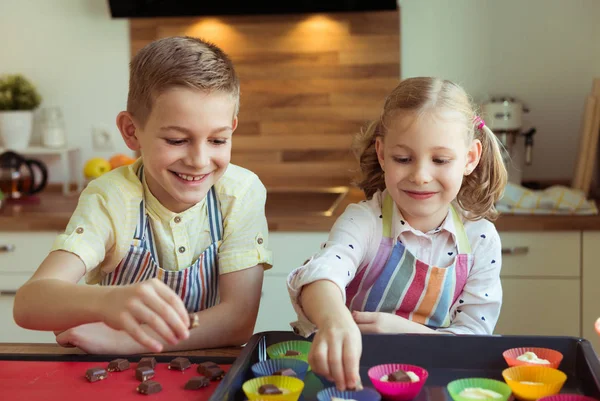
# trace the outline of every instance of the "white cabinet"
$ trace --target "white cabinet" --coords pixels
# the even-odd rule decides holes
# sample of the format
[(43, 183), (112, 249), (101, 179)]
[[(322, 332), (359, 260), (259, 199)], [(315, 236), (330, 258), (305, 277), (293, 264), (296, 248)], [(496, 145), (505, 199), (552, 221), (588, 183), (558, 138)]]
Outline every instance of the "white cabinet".
[(503, 255), (501, 276), (503, 288), (503, 304), (499, 320), (494, 334), (529, 335), (554, 335), (581, 336), (581, 231), (568, 231), (564, 232), (501, 232)]
[(266, 276), (264, 280), (260, 306), (259, 312), (254, 331), (256, 333), (264, 331), (287, 331), (291, 330), (290, 323), (297, 319), (296, 314), (291, 304), (286, 285), (286, 276)]
[(600, 232), (596, 231), (592, 232), (583, 232), (583, 243), (582, 284), (582, 336), (591, 342), (596, 353), (600, 353), (600, 335), (595, 332), (594, 325), (595, 322), (600, 316)]
[(23, 329), (14, 322), (13, 315), (14, 294), (10, 292), (0, 292), (0, 343), (55, 343), (55, 335), (51, 332), (46, 332)]

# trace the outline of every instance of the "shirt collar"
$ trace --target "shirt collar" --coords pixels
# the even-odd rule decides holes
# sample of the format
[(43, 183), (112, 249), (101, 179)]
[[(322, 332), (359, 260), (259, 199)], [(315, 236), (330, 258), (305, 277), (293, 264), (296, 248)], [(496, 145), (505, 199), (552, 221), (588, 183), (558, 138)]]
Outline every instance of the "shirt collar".
[(410, 232), (417, 236), (433, 235), (445, 231), (453, 235), (455, 242), (457, 238), (456, 226), (452, 217), (451, 210), (449, 209), (447, 214), (440, 226), (428, 232), (424, 233), (414, 228), (406, 221), (397, 207), (393, 207), (393, 226), (394, 238), (398, 238), (402, 234), (406, 232)]

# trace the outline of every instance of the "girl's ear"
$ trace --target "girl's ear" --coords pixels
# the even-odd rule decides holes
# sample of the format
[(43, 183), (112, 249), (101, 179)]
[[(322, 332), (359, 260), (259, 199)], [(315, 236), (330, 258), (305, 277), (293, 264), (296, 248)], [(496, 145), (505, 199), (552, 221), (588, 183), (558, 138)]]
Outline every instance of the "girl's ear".
[(468, 150), (467, 155), (466, 164), (464, 172), (464, 176), (470, 175), (474, 171), (478, 164), (480, 160), (482, 152), (482, 145), (480, 139), (474, 139), (471, 144)]
[(136, 151), (142, 148), (138, 139), (136, 134), (137, 130), (135, 123), (131, 114), (127, 111), (123, 111), (118, 114), (116, 121), (117, 126), (125, 142), (129, 149)]
[(377, 136), (379, 137), (376, 137), (376, 144), (375, 142), (376, 151), (379, 163), (382, 170), (385, 171), (384, 164), (384, 144), (383, 139), (381, 136)]

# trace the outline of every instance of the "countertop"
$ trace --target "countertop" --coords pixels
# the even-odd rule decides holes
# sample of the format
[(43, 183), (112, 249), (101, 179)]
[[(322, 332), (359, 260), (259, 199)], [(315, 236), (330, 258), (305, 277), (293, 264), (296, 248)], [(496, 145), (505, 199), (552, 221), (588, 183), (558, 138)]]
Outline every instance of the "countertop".
[[(344, 211), (348, 204), (364, 199), (362, 192), (356, 189), (347, 187), (311, 188), (279, 188), (268, 191), (266, 213), (270, 231), (275, 232), (312, 231), (328, 231), (340, 214)], [(7, 202), (0, 210), (0, 231), (63, 231), (77, 203), (77, 196), (65, 196), (57, 191), (46, 191), (37, 198), (21, 202)], [(498, 231), (575, 231), (600, 230), (600, 215), (592, 216), (512, 215), (501, 215), (495, 223)]]

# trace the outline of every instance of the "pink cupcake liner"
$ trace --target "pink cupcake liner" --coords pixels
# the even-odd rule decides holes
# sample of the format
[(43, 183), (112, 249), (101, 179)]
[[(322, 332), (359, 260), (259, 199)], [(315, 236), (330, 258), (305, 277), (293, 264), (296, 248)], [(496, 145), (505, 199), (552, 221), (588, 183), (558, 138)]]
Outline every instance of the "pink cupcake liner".
[(587, 396), (575, 394), (557, 394), (555, 395), (539, 398), (538, 401), (598, 401), (595, 398)]
[[(407, 401), (413, 399), (418, 395), (425, 383), (428, 377), (428, 371), (421, 367), (415, 365), (403, 364), (384, 364), (375, 366), (369, 369), (368, 375), (376, 390), (386, 399), (394, 401)], [(384, 376), (390, 374), (398, 370), (414, 372), (420, 379), (418, 382), (403, 383), (395, 382), (386, 382), (379, 380)]]

